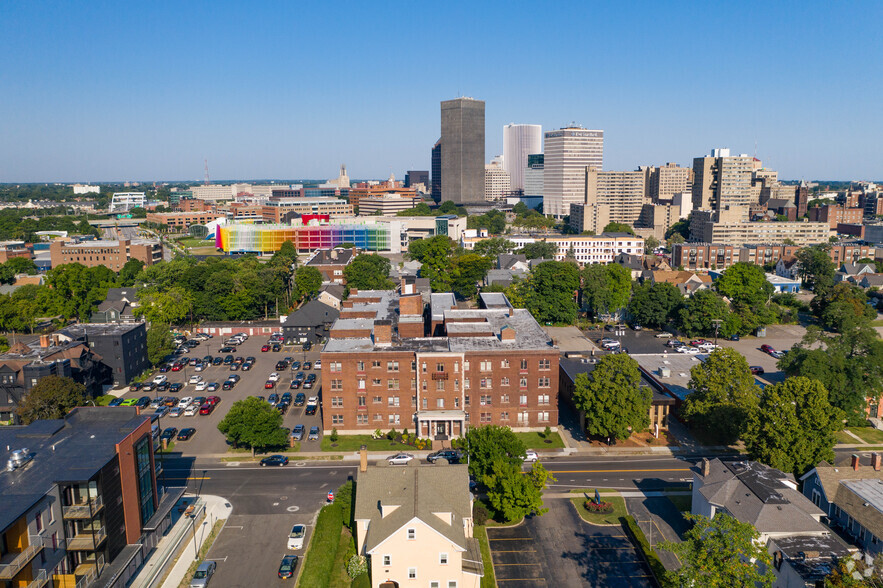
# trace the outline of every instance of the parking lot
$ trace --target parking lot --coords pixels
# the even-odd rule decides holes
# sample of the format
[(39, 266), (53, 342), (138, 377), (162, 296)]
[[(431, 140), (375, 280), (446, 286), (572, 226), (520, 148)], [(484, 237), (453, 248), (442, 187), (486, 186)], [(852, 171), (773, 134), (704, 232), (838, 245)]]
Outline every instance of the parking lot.
[[(264, 389), (268, 376), (275, 371), (276, 362), (287, 357), (300, 362), (308, 361), (315, 362), (319, 357), (318, 347), (304, 353), (300, 347), (283, 346), (279, 352), (261, 352), (261, 347), (268, 341), (261, 337), (250, 337), (231, 354), (235, 357), (255, 357), (252, 369), (232, 371), (228, 365), (211, 366), (198, 372), (190, 365), (177, 372), (171, 371), (164, 373), (170, 383), (184, 383), (183, 388), (175, 394), (155, 390), (148, 392), (140, 391), (128, 391), (123, 395), (123, 399), (143, 397), (174, 396), (178, 398), (215, 395), (222, 399), (210, 415), (171, 417), (167, 415), (160, 419), (160, 428), (174, 427), (180, 430), (186, 427), (193, 427), (197, 431), (189, 441), (175, 441), (174, 451), (186, 455), (200, 455), (223, 454), (229, 449), (224, 437), (216, 428), (234, 402), (250, 396), (268, 397), (272, 393), (290, 392), (294, 398), (298, 392), (303, 392), (307, 398), (316, 395), (319, 399), (319, 409), (315, 415), (305, 416), (305, 406), (291, 406), (283, 417), (283, 426), (292, 429), (297, 424), (303, 424), (308, 432), (311, 426), (319, 426), (321, 439), (321, 370), (290, 370), (279, 372), (279, 380), (274, 389)], [(241, 379), (232, 390), (201, 391), (197, 392), (194, 385), (187, 383), (191, 376), (198, 375), (208, 382), (223, 383), (231, 373), (238, 374)], [(229, 355), (218, 353), (225, 343), (217, 336), (202, 343), (180, 357), (201, 358), (207, 355)], [(290, 390), (290, 384), (298, 371), (317, 376), (311, 389)], [(300, 447), (304, 451), (320, 451), (319, 441), (308, 441), (305, 435)], [(153, 413), (152, 409), (146, 409), (145, 414)]]

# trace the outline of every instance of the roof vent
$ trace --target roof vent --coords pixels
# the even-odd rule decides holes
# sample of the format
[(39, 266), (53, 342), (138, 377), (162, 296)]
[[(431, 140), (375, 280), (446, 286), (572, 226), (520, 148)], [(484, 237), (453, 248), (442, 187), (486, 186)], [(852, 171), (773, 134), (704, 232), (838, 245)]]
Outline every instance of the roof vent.
[(7, 463), (7, 471), (13, 471), (26, 465), (33, 457), (27, 448), (21, 448), (13, 451)]

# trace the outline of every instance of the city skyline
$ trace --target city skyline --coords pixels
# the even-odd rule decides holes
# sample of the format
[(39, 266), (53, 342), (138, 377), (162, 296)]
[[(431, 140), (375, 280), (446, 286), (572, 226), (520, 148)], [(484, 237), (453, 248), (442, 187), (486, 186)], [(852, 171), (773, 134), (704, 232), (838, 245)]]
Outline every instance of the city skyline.
[[(201, 181), (206, 158), (214, 178), (332, 178), (343, 161), (354, 178), (403, 178), (406, 170), (430, 169), (430, 149), (439, 136), (438, 102), (467, 95), (486, 102), (485, 163), (503, 151), (503, 126), (511, 122), (541, 124), (544, 130), (561, 128), (573, 121), (588, 129), (605, 129), (605, 170), (627, 170), (671, 161), (684, 165), (718, 147), (755, 155), (787, 180), (874, 180), (883, 176), (876, 139), (883, 130), (883, 115), (875, 103), (881, 85), (873, 24), (883, 12), (878, 3), (729, 6), (594, 6), (564, 3), (539, 11), (506, 6), (454, 3), (446, 8), (413, 7), (406, 13), (353, 4), (344, 11), (332, 6), (264, 7), (230, 3), (128, 7), (114, 12), (104, 5), (77, 6), (57, 2), (0, 5), (0, 46), (8, 60), (0, 75), (4, 88), (0, 182)], [(537, 43), (511, 44), (511, 30), (535, 30)], [(861, 91), (851, 90), (835, 80), (861, 80)]]

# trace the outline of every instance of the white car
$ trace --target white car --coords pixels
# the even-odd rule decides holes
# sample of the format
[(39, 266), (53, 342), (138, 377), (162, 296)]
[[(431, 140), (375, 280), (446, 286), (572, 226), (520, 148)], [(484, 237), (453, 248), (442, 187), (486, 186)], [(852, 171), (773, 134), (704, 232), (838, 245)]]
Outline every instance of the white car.
[(672, 334), (668, 332), (662, 332), (655, 334), (656, 339), (657, 338), (671, 338)]
[(172, 408), (171, 408), (168, 414), (169, 417), (179, 417), (183, 414), (183, 410), (181, 407), (177, 406)]
[(288, 549), (293, 550), (302, 549), (304, 541), (306, 526), (301, 524), (297, 524), (293, 526), (289, 536), (287, 545)]
[(313, 363), (313, 369), (316, 370), (320, 370), (322, 366), (321, 361), (322, 360), (318, 359)]
[(683, 346), (676, 349), (678, 353), (691, 355), (695, 355), (700, 353), (700, 349), (688, 346)]
[(538, 461), (538, 456), (536, 452), (535, 451), (531, 449), (527, 449), (525, 454), (524, 461), (525, 462), (534, 462)]
[(194, 369), (195, 371), (200, 372), (204, 371), (206, 369), (206, 365), (205, 363), (201, 363), (197, 365), (196, 365)]
[(168, 379), (166, 375), (162, 374), (161, 374), (154, 377), (153, 382), (154, 384), (159, 385), (165, 383)]
[(390, 465), (407, 465), (410, 461), (414, 459), (413, 455), (406, 453), (400, 453), (388, 457), (387, 460)]
[(203, 380), (204, 379), (200, 376), (198, 375), (194, 375), (189, 378), (189, 384), (197, 384)]
[(307, 404), (310, 405), (317, 405), (318, 403), (318, 397), (316, 396), (309, 396)]
[(208, 384), (206, 381), (202, 380), (197, 383), (195, 388), (196, 392), (205, 391), (208, 386)]
[(200, 407), (196, 405), (191, 405), (186, 408), (183, 413), (184, 416), (195, 416), (198, 414)]
[(702, 344), (697, 348), (704, 352), (709, 353), (710, 353), (720, 348), (721, 347), (713, 344)]
[(188, 406), (192, 404), (193, 400), (193, 398), (189, 396), (185, 396), (185, 397), (180, 398), (178, 403), (177, 406), (183, 409), (187, 408)]
[(272, 372), (268, 377), (268, 381), (277, 382), (279, 381), (280, 377), (278, 373), (276, 372)]

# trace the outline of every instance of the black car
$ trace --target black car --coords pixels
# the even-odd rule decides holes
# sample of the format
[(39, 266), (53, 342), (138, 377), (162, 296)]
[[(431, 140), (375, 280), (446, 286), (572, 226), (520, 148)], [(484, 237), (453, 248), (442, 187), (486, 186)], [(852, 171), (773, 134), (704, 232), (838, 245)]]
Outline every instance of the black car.
[(443, 449), (432, 453), (427, 456), (427, 461), (430, 463), (434, 463), (439, 459), (446, 459), (451, 464), (459, 464), (462, 458), (462, 455), (457, 449)]
[(312, 373), (306, 377), (306, 381), (311, 382), (315, 382), (317, 378), (316, 374)]
[(178, 434), (176, 439), (179, 441), (186, 441), (190, 439), (195, 433), (197, 429), (190, 427), (182, 429)]
[(244, 371), (248, 371), (252, 368), (253, 364), (249, 362), (246, 362), (241, 365), (241, 370)]
[(140, 391), (143, 385), (139, 382), (134, 382), (130, 384), (130, 391)]
[(291, 554), (292, 555), (285, 555), (282, 559), (278, 572), (278, 578), (287, 579), (293, 577), (299, 556)]
[(291, 404), (292, 398), (292, 396), (290, 392), (285, 392), (281, 395), (280, 400), (280, 402)]
[(280, 402), (280, 403), (275, 406), (275, 407), (279, 412), (281, 415), (285, 415), (290, 405), (289, 403)]
[(161, 439), (169, 440), (173, 439), (178, 432), (178, 429), (174, 427), (169, 427), (164, 430), (160, 436)]
[(728, 337), (728, 340), (733, 341), (740, 341), (740, 338), (738, 334), (735, 334)]
[(159, 372), (162, 373), (166, 373), (170, 371), (171, 370), (171, 366), (167, 364), (163, 364), (159, 369)]
[(291, 369), (294, 370), (299, 370), (301, 367), (301, 362), (299, 361), (293, 361), (290, 366)]
[(272, 455), (265, 458), (260, 461), (260, 465), (263, 467), (268, 466), (283, 466), (288, 464), (289, 460), (286, 456), (280, 455)]
[(275, 370), (278, 371), (282, 371), (288, 369), (288, 363), (283, 360), (279, 360), (275, 366)]
[(217, 366), (221, 365), (222, 364), (224, 360), (221, 356), (216, 356), (218, 357), (214, 357), (212, 361), (212, 365)]
[(123, 398), (115, 398), (109, 402), (108, 406), (113, 407), (120, 406), (124, 400)]
[(224, 365), (230, 365), (234, 363), (234, 359), (233, 355), (226, 355), (223, 361)]
[(146, 382), (146, 383), (142, 385), (141, 390), (148, 392), (153, 391), (156, 387), (156, 385), (152, 382)]
[(308, 405), (305, 410), (305, 415), (312, 415), (316, 414), (317, 409), (317, 405)]
[(303, 364), (303, 369), (306, 370), (310, 370), (312, 367), (312, 363), (309, 361), (305, 361)]
[(300, 388), (301, 386), (301, 382), (297, 380), (293, 380), (290, 384), (290, 389), (292, 390), (296, 390)]
[(298, 371), (295, 377), (295, 380), (299, 381), (303, 381), (304, 380), (306, 376), (305, 375), (302, 371)]
[(303, 344), (303, 349), (304, 351), (308, 351), (310, 350), (312, 346), (311, 342), (308, 341)]
[(234, 388), (235, 384), (235, 382), (228, 380), (226, 380), (222, 385), (222, 390), (230, 390)]
[(176, 393), (180, 391), (183, 387), (183, 383), (176, 382), (171, 384), (169, 388), (169, 392)]
[(199, 341), (194, 339), (190, 339), (190, 340), (183, 342), (185, 343), (183, 344), (192, 349), (200, 345)]
[(147, 408), (149, 405), (152, 399), (148, 396), (143, 396), (138, 399), (138, 400), (135, 405), (136, 407), (143, 408)]
[(227, 380), (235, 382), (239, 382), (241, 378), (242, 377), (237, 374), (230, 374), (227, 378)]
[(230, 371), (238, 371), (240, 368), (240, 364), (234, 363), (233, 362), (230, 366)]
[(167, 391), (171, 388), (171, 383), (167, 381), (157, 385), (156, 390), (159, 391)]
[(269, 403), (275, 406), (279, 401), (279, 396), (277, 393), (273, 393), (269, 395), (268, 400)]
[(302, 406), (305, 404), (305, 400), (306, 398), (304, 393), (297, 393), (294, 399), (294, 406)]
[(280, 352), (281, 350), (281, 345), (277, 343), (274, 343), (271, 348), (273, 352)]
[(227, 353), (234, 353), (236, 352), (236, 348), (231, 346), (225, 346), (225, 347), (220, 348), (219, 353), (229, 354)]

